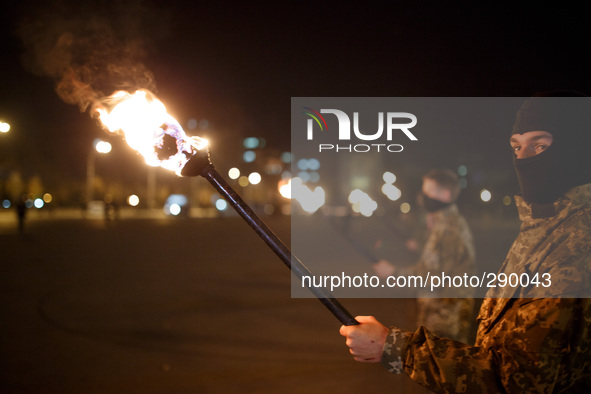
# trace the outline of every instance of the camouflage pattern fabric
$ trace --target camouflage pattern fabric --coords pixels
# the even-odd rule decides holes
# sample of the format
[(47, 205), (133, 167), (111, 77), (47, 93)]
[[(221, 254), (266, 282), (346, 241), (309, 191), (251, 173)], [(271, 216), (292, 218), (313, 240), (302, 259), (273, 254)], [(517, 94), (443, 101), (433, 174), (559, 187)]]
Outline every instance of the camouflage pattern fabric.
[(470, 298), (419, 298), (417, 301), (417, 324), (420, 326), (428, 327), (430, 331), (440, 336), (454, 339), (461, 342), (468, 342), (472, 329), (473, 319), (474, 299)]
[[(406, 270), (405, 274), (421, 275), (425, 277), (428, 272), (444, 273), (451, 276), (473, 275), (475, 271), (475, 254), (472, 234), (465, 219), (459, 212), (457, 206), (454, 204), (430, 214), (433, 223), (419, 260), (414, 266)], [(427, 292), (419, 292), (417, 302), (417, 324), (428, 328), (439, 335), (455, 339), (459, 341), (467, 341), (471, 330), (473, 305), (474, 292), (471, 288), (464, 289), (441, 290), (437, 293)]]
[(406, 373), (414, 380), (434, 392), (487, 393), (591, 393), (591, 298), (571, 298), (579, 296), (589, 276), (591, 259), (589, 251), (591, 243), (591, 184), (574, 187), (553, 204), (554, 216), (536, 218), (531, 206), (516, 198), (523, 226), (502, 267), (501, 272), (548, 272), (552, 274), (552, 284), (550, 288), (539, 289), (535, 287), (508, 289), (493, 288), (487, 295), (479, 312), (480, 324), (474, 346), (438, 336), (423, 327), (412, 333), (391, 326), (383, 351), (382, 364), (393, 373)]

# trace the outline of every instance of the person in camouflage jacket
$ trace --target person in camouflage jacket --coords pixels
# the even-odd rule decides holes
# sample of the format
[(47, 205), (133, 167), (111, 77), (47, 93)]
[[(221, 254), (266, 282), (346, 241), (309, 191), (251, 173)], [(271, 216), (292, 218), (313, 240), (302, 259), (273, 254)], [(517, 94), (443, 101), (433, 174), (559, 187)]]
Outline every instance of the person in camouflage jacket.
[(499, 272), (508, 276), (527, 277), (528, 281), (522, 286), (509, 286), (499, 279), (487, 294), (478, 317), (480, 322), (475, 344), (470, 345), (435, 335), (423, 326), (413, 333), (395, 327), (387, 328), (372, 317), (358, 316), (359, 326), (344, 326), (340, 328), (355, 360), (363, 362), (380, 362), (392, 373), (405, 373), (414, 380), (434, 392), (497, 393), (568, 393), (591, 392), (591, 304), (589, 284), (591, 268), (591, 158), (587, 151), (591, 139), (589, 129), (591, 113), (588, 98), (572, 101), (571, 92), (551, 92), (538, 95), (527, 100), (518, 114), (510, 144), (515, 152), (514, 164), (519, 180), (522, 196), (515, 196), (522, 227)]
[[(460, 213), (456, 203), (461, 189), (458, 176), (452, 171), (447, 169), (432, 169), (424, 175), (419, 201), (427, 212), (426, 218), (428, 235), (418, 262), (400, 271), (401, 275), (420, 275), (424, 277), (429, 272), (443, 272), (450, 276), (475, 274), (475, 253), (472, 233), (465, 219)], [(417, 295), (417, 325), (427, 327), (439, 335), (466, 342), (470, 336), (474, 301), (474, 292), (472, 288), (467, 287), (459, 289), (441, 289), (436, 293), (419, 291)]]

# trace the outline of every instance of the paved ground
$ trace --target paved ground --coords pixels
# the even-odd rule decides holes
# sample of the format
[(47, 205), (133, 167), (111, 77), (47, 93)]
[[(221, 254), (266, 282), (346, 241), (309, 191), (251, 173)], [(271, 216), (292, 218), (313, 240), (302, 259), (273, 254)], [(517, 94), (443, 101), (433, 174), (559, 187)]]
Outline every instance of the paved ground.
[[(296, 393), (423, 392), (406, 377), (388, 374), (380, 365), (355, 363), (351, 358), (338, 331), (340, 324), (316, 299), (291, 299), (289, 271), (240, 218), (229, 217), (214, 219), (127, 219), (106, 225), (103, 221), (75, 219), (28, 220), (24, 236), (17, 233), (14, 221), (0, 219), (0, 317), (0, 393)], [(375, 316), (386, 323), (395, 323), (406, 329), (414, 329), (414, 300), (386, 299), (341, 299), (342, 303), (354, 314)], [(493, 233), (491, 250), (484, 253), (490, 258), (498, 258), (497, 244), (506, 245), (508, 231), (484, 230), (478, 239), (486, 239)], [(264, 219), (284, 242), (290, 239), (289, 217)]]

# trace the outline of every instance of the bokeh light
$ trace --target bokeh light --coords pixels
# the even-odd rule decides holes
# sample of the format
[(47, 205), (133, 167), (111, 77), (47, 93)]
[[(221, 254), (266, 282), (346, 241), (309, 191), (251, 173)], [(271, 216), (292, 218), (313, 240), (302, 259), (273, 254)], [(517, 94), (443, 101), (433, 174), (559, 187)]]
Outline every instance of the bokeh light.
[(219, 211), (223, 211), (227, 209), (228, 205), (226, 201), (225, 200), (220, 198), (215, 202), (215, 206)]
[(238, 168), (234, 167), (228, 171), (228, 175), (230, 178), (231, 179), (237, 179), (240, 175), (240, 171)]
[(382, 187), (382, 191), (390, 200), (394, 201), (398, 200), (401, 196), (402, 195), (401, 191), (397, 187), (392, 184), (388, 183), (385, 183)]
[(112, 149), (112, 147), (110, 143), (106, 141), (101, 140), (97, 140), (99, 141), (96, 141), (95, 146), (96, 151), (103, 154), (109, 153)]
[(316, 212), (321, 207), (325, 204), (325, 192), (323, 188), (319, 186), (316, 187), (312, 190), (304, 184), (301, 178), (296, 177), (291, 180), (291, 195), (293, 199), (300, 203), (301, 207), (305, 212), (312, 213)]
[(248, 180), (251, 184), (255, 185), (260, 183), (262, 179), (260, 174), (257, 172), (253, 172), (248, 176)]
[(178, 204), (175, 203), (170, 205), (169, 210), (170, 214), (176, 216), (180, 214), (181, 210), (181, 206)]
[(490, 191), (486, 189), (482, 189), (480, 193), (480, 197), (483, 202), (488, 202), (491, 200), (492, 196), (491, 192)]
[(281, 155), (281, 160), (285, 163), (291, 163), (292, 158), (292, 154), (289, 152), (283, 152)]
[(362, 214), (363, 216), (370, 217), (377, 208), (378, 206), (376, 202), (366, 193), (359, 189), (354, 189), (349, 195), (348, 200), (351, 205), (354, 212)]
[(187, 124), (187, 128), (191, 130), (192, 130), (196, 129), (198, 125), (198, 121), (196, 119), (192, 118), (188, 120)]
[(238, 180), (239, 185), (243, 187), (245, 187), (249, 185), (249, 182), (248, 177), (244, 176), (240, 176)]
[(383, 173), (383, 179), (385, 183), (389, 184), (393, 184), (396, 180), (397, 179), (395, 175), (391, 172), (387, 171)]
[(288, 199), (291, 199), (291, 179), (286, 180), (282, 180), (279, 182), (278, 189), (281, 196)]
[(464, 165), (460, 165), (457, 170), (458, 175), (462, 177), (466, 176), (468, 171), (466, 166)]
[(253, 151), (248, 150), (250, 151), (245, 151), (243, 155), (243, 160), (248, 163), (249, 163), (253, 162), (256, 158), (256, 153)]
[(259, 139), (254, 137), (248, 137), (243, 140), (243, 146), (247, 149), (254, 149), (258, 147), (259, 147)]
[(128, 197), (127, 201), (130, 206), (134, 206), (134, 207), (138, 205), (140, 200), (138, 196), (134, 194), (133, 194)]

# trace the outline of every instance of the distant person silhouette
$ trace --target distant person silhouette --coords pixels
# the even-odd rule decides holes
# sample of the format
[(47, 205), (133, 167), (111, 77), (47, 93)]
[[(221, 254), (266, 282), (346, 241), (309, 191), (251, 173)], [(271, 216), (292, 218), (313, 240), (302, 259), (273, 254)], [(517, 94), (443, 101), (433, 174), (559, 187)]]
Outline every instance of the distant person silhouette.
[(26, 216), (26, 212), (27, 208), (24, 197), (21, 197), (18, 201), (15, 208), (16, 208), (17, 217), (18, 221), (18, 230), (19, 234), (23, 234), (24, 232), (24, 228)]

